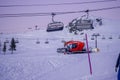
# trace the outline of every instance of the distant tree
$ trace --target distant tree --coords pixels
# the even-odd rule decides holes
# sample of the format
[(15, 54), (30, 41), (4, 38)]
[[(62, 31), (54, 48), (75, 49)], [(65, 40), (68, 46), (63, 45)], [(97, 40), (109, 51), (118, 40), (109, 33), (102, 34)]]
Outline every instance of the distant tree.
[(4, 42), (3, 51), (5, 56), (6, 50), (6, 42)]
[(16, 43), (14, 38), (11, 39), (10, 49), (12, 52), (11, 54), (13, 54), (14, 49), (15, 51), (16, 49)]

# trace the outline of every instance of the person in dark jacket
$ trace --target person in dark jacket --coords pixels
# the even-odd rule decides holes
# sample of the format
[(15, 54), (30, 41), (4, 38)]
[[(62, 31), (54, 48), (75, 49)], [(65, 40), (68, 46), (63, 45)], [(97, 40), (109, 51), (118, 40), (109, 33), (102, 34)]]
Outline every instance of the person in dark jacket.
[[(118, 77), (117, 75), (118, 80), (120, 80), (120, 53), (119, 52), (119, 56), (118, 56), (115, 68), (116, 73), (117, 71), (118, 70)], [(119, 69), (118, 69), (118, 68), (119, 68)]]

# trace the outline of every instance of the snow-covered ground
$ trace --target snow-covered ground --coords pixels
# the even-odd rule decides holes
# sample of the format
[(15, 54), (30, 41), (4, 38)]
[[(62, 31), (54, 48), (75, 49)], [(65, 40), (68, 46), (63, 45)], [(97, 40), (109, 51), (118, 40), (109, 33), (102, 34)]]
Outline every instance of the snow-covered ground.
[[(120, 34), (120, 26), (119, 28), (120, 23), (118, 22), (106, 20), (107, 21), (104, 21), (102, 26), (96, 27), (94, 30), (90, 31), (85, 31), (83, 32), (88, 34), (88, 37), (89, 47), (95, 48), (95, 41), (91, 39), (91, 35), (94, 33), (100, 33), (101, 36), (98, 37), (98, 47), (100, 51), (96, 53), (90, 54), (92, 67), (92, 76), (90, 73), (88, 59), (88, 54), (65, 54), (67, 55), (61, 54), (56, 52), (57, 48), (63, 47), (62, 39), (67, 41), (70, 40), (76, 40), (85, 41), (84, 39), (85, 35), (76, 35), (69, 33), (68, 32), (66, 28), (62, 31), (47, 33), (46, 30), (39, 30), (18, 34), (0, 34), (0, 40), (2, 44), (1, 50), (3, 45), (3, 43), (6, 39), (10, 41), (12, 37), (19, 40), (19, 43), (17, 43), (17, 51), (15, 51), (13, 55), (11, 52), (7, 50), (6, 54), (5, 54), (1, 51), (0, 54), (0, 80), (117, 80), (117, 74), (115, 71), (115, 66), (118, 55), (120, 51), (120, 46), (119, 48), (120, 43), (120, 39), (118, 38)], [(7, 43), (7, 49), (10, 49), (9, 48), (10, 43)], [(41, 44), (36, 44), (37, 39), (38, 41), (39, 39), (40, 43)], [(48, 39), (49, 43), (50, 44), (45, 44), (46, 39), (47, 41)], [(102, 39), (103, 35), (105, 36), (105, 39)], [(108, 38), (112, 36), (112, 40)]]

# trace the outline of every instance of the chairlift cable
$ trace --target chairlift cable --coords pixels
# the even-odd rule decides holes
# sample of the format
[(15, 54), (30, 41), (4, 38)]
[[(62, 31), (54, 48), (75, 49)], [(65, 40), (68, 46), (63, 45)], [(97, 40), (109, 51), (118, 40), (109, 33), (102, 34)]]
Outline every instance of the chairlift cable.
[[(89, 9), (89, 12), (101, 11), (105, 10), (116, 9), (120, 8), (120, 6), (117, 6), (113, 7), (109, 7), (96, 9)], [(77, 13), (86, 12), (86, 10), (81, 10), (83, 11), (76, 11), (64, 12), (53, 12), (56, 13), (57, 15), (66, 14), (70, 14)]]
[[(51, 16), (51, 13), (55, 13), (53, 14), (58, 15), (70, 14), (77, 13), (86, 12), (86, 10), (81, 10), (83, 11), (77, 11), (63, 12), (55, 12), (41, 13), (25, 13), (11, 14), (0, 14), (0, 18), (11, 17), (28, 17), (41, 16)], [(120, 8), (120, 6), (117, 6), (113, 7), (109, 7), (96, 9), (89, 9), (89, 12), (101, 11), (105, 10), (116, 9)]]
[(13, 17), (29, 17), (42, 16), (49, 16), (49, 14), (38, 14), (34, 13), (36, 14), (32, 13), (28, 13), (30, 14), (0, 14), (0, 18)]
[(67, 3), (63, 3), (49, 4), (35, 4), (23, 5), (19, 4), (21, 5), (0, 5), (0, 7), (3, 7), (1, 8), (6, 7), (28, 7), (41, 6), (54, 6), (67, 5), (71, 5), (84, 4), (96, 3), (109, 2), (114, 1), (118, 1), (116, 0), (101, 0), (99, 1), (93, 1), (79, 2), (75, 2)]

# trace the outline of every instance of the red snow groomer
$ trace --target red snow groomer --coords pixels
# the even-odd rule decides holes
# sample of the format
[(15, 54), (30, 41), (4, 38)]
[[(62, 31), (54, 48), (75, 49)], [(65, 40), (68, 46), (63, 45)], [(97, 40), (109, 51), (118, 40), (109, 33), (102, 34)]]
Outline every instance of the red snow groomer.
[(64, 43), (64, 48), (58, 48), (57, 51), (59, 53), (68, 53), (66, 54), (73, 53), (85, 53), (86, 51), (85, 47), (85, 43), (80, 41), (69, 41)]

